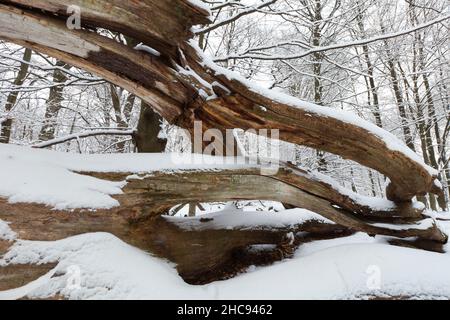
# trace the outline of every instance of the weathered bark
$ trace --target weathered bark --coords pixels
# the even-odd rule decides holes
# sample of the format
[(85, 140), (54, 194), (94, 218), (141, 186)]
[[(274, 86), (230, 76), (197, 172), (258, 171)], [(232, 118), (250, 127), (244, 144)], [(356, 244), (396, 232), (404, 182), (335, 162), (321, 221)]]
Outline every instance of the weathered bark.
[(177, 78), (176, 72), (165, 64), (162, 57), (153, 57), (146, 53), (138, 51), (87, 30), (71, 30), (67, 28), (65, 22), (39, 13), (33, 13), (8, 6), (0, 5), (0, 38), (25, 46), (50, 55), (60, 60), (68, 62), (72, 65), (96, 74), (113, 83), (141, 97), (149, 103), (167, 119), (173, 119), (180, 114), (184, 104), (189, 100), (193, 93), (193, 89), (187, 88)]
[(66, 19), (70, 15), (66, 12), (69, 6), (78, 6), (81, 10), (81, 25), (94, 29), (100, 27), (116, 31), (130, 36), (151, 46), (160, 52), (173, 58), (177, 56), (179, 43), (192, 36), (191, 30), (192, 26), (200, 24), (209, 24), (208, 13), (186, 0), (145, 0), (133, 1), (111, 0), (32, 0), (2, 0), (0, 2), (13, 4), (28, 8), (43, 10)]
[[(286, 165), (275, 176), (264, 176), (259, 168), (218, 171), (193, 171), (169, 173), (152, 172), (148, 175), (141, 173), (139, 177), (128, 178), (122, 194), (114, 196), (121, 205), (113, 209), (95, 211), (77, 210), (69, 212), (56, 210), (37, 204), (12, 204), (0, 198), (0, 220), (6, 221), (17, 234), (19, 239), (52, 241), (90, 232), (108, 232), (135, 246), (176, 263), (179, 274), (189, 283), (199, 284), (228, 278), (244, 270), (250, 265), (264, 265), (288, 257), (298, 245), (308, 241), (346, 236), (358, 231), (406, 239), (393, 244), (411, 246), (436, 251), (443, 251), (442, 245), (448, 238), (434, 225), (427, 229), (415, 227), (421, 218), (420, 212), (409, 206), (397, 208), (391, 211), (379, 212), (372, 208), (358, 204), (348, 195), (342, 194), (326, 182), (322, 182), (307, 172)], [(292, 227), (257, 230), (222, 230), (210, 229), (209, 220), (199, 220), (200, 224), (191, 230), (181, 229), (160, 215), (177, 204), (193, 202), (233, 201), (242, 199), (275, 200), (314, 211), (338, 223), (333, 224), (310, 221)], [(1, 288), (8, 289), (17, 287), (51, 269), (55, 265), (39, 266), (14, 266), (0, 268)], [(132, 173), (106, 173), (90, 172), (85, 174), (98, 178), (114, 181), (125, 180)], [(255, 254), (250, 245), (269, 244), (275, 245), (273, 250)], [(297, 235), (294, 243), (286, 242), (286, 234), (292, 232)], [(0, 251), (6, 252), (9, 243), (0, 242)], [(411, 236), (420, 239), (415, 243), (406, 242)], [(402, 210), (408, 212), (409, 218), (404, 218), (405, 214)]]
[[(396, 201), (408, 201), (415, 196), (431, 192), (439, 192), (433, 183), (436, 177), (432, 176), (426, 168), (403, 154), (391, 149), (379, 137), (365, 129), (337, 119), (316, 114), (278, 102), (253, 91), (244, 84), (236, 80), (230, 80), (201, 65), (202, 60), (190, 46), (181, 41), (177, 44), (183, 53), (169, 60), (165, 55), (159, 57), (127, 48), (123, 45), (91, 32), (83, 30), (67, 30), (64, 21), (46, 15), (25, 10), (21, 10), (8, 6), (0, 6), (0, 37), (65, 60), (76, 66), (97, 74), (139, 96), (170, 122), (192, 130), (192, 120), (202, 120), (206, 128), (216, 128), (223, 131), (228, 128), (259, 129), (280, 129), (280, 139), (337, 154), (379, 171), (389, 177), (392, 182), (387, 191), (388, 197)], [(132, 30), (128, 30), (128, 25), (112, 14), (100, 17), (96, 12), (96, 4), (104, 4), (104, 1), (93, 2), (84, 0), (82, 8), (91, 15), (98, 17), (99, 21), (87, 18), (91, 27), (94, 23), (130, 35), (151, 45), (156, 39), (145, 41), (145, 36)], [(153, 33), (166, 32), (166, 24), (179, 24), (188, 21), (205, 22), (205, 14), (194, 8), (187, 8), (183, 14), (169, 16), (172, 21), (146, 27), (151, 28)], [(194, 70), (205, 80), (211, 84), (215, 82), (221, 85), (214, 85), (215, 92), (220, 94), (218, 99), (204, 101), (198, 94), (198, 89), (202, 89), (211, 95), (211, 90), (192, 76), (179, 72), (180, 65)], [(172, 10), (186, 7), (186, 2), (179, 0), (157, 2), (146, 1), (142, 9), (147, 12), (158, 9), (158, 5), (170, 5)], [(61, 7), (49, 5), (40, 0), (29, 5), (62, 15)], [(126, 11), (132, 3), (129, 2), (115, 3), (114, 9), (120, 7)], [(258, 107), (262, 105), (266, 108), (267, 112)], [(70, 3), (62, 0), (58, 3)]]
[[(377, 234), (404, 238), (413, 236), (425, 239), (446, 242), (447, 238), (435, 225), (427, 229), (419, 228), (416, 223), (423, 218), (420, 211), (410, 205), (404, 205), (385, 211), (380, 211), (367, 205), (359, 204), (349, 192), (342, 193), (332, 185), (327, 182), (320, 181), (317, 177), (307, 172), (294, 167), (284, 166), (274, 175), (268, 176), (259, 168), (216, 171), (193, 171), (170, 173), (153, 172), (149, 175), (143, 175), (137, 178), (129, 178), (122, 194), (113, 196), (119, 201), (120, 206), (106, 212), (122, 215), (130, 221), (138, 222), (153, 216), (157, 216), (182, 203), (246, 200), (272, 200), (277, 201), (313, 211), (347, 228), (372, 234)], [(105, 173), (91, 172), (86, 174), (103, 179), (115, 181), (122, 181), (134, 173)], [(8, 220), (4, 212), (0, 219)], [(402, 229), (398, 226), (403, 224)]]
[[(32, 51), (26, 48), (22, 59), (23, 61), (21, 64), (19, 71), (14, 82), (14, 86), (19, 86), (23, 85), (28, 73), (29, 65), (27, 62), (31, 61)], [(13, 119), (8, 116), (6, 120), (1, 123), (0, 139), (0, 143), (9, 143), (12, 129)], [(5, 107), (5, 112), (10, 112), (15, 105), (20, 91), (13, 91), (8, 95)]]
[[(109, 214), (118, 214), (126, 216), (129, 221), (139, 222), (147, 218), (167, 212), (170, 208), (182, 203), (245, 200), (272, 200), (277, 201), (313, 211), (347, 228), (372, 234), (377, 234), (404, 238), (409, 237), (415, 237), (442, 242), (446, 242), (447, 238), (434, 224), (431, 228), (424, 229), (417, 224), (423, 218), (419, 210), (408, 204), (386, 211), (380, 211), (369, 206), (359, 204), (347, 194), (342, 194), (330, 184), (320, 181), (306, 172), (295, 168), (283, 167), (274, 176), (266, 176), (260, 168), (205, 172), (199, 171), (194, 171), (175, 173), (161, 173), (155, 172), (148, 176), (145, 175), (141, 178), (129, 178), (127, 185), (123, 188), (124, 194), (113, 196), (120, 202), (120, 207), (111, 210)], [(132, 173), (84, 173), (95, 177), (110, 180), (124, 180)], [(7, 213), (1, 212), (0, 219), (8, 221)]]
[[(393, 213), (378, 213), (372, 210), (365, 216), (355, 210), (367, 211), (367, 207), (356, 204), (347, 197), (341, 195), (324, 183), (318, 183), (308, 176), (302, 176), (303, 172), (296, 172), (289, 170), (280, 170), (280, 173), (274, 176), (262, 176), (259, 169), (202, 173), (196, 171), (179, 174), (155, 174), (151, 177), (133, 180), (124, 188), (125, 196), (116, 196), (124, 208), (133, 207), (137, 217), (144, 215), (152, 215), (167, 211), (171, 207), (183, 202), (206, 202), (244, 200), (273, 200), (313, 211), (345, 227), (371, 234), (380, 234), (397, 237), (409, 237), (414, 235), (420, 238), (431, 239), (446, 242), (446, 236), (435, 227), (425, 230), (419, 230), (415, 228), (414, 223), (421, 219), (420, 215), (406, 219), (401, 217), (405, 214), (400, 212), (398, 223), (414, 224), (402, 231), (384, 224), (382, 226), (375, 224), (395, 221), (392, 217)], [(341, 197), (337, 203), (330, 199), (332, 196), (336, 198)], [(139, 213), (136, 208), (144, 208), (144, 212)], [(406, 210), (415, 211), (410, 206)]]
[[(266, 264), (288, 257), (297, 246), (308, 241), (349, 235), (356, 231), (387, 235), (405, 240), (392, 240), (394, 244), (410, 246), (436, 251), (442, 251), (446, 237), (435, 225), (428, 229), (415, 228), (414, 224), (419, 218), (398, 218), (395, 224), (377, 225), (373, 223), (393, 222), (386, 215), (366, 217), (362, 214), (345, 209), (356, 205), (343, 201), (339, 210), (329, 199), (324, 199), (305, 192), (302, 188), (313, 190), (316, 194), (336, 192), (322, 184), (303, 176), (304, 172), (293, 172), (286, 170), (275, 176), (261, 176), (258, 169), (243, 169), (231, 171), (156, 173), (140, 178), (129, 179), (123, 194), (114, 197), (120, 202), (120, 206), (112, 209), (95, 211), (77, 210), (69, 212), (56, 210), (37, 204), (12, 204), (0, 198), (0, 219), (9, 223), (20, 239), (31, 240), (54, 241), (76, 235), (93, 232), (108, 232), (135, 246), (176, 263), (178, 271), (187, 282), (199, 284), (229, 278), (252, 264)], [(190, 202), (231, 201), (240, 199), (259, 199), (276, 200), (313, 210), (339, 223), (335, 225), (314, 220), (290, 227), (258, 230), (233, 230), (211, 229), (210, 220), (200, 220), (198, 225), (189, 230), (181, 229), (160, 215), (176, 204)], [(54, 266), (50, 265), (37, 267), (28, 266), (0, 268), (1, 288), (10, 288), (22, 285), (24, 281), (35, 278)], [(93, 176), (111, 180), (124, 180), (129, 173), (85, 173)], [(249, 246), (268, 243), (276, 246), (273, 250), (255, 255)], [(285, 236), (292, 231), (296, 236), (294, 243), (286, 243)], [(1, 241), (0, 251), (5, 252), (9, 244)], [(410, 243), (407, 239), (417, 236), (418, 242)], [(403, 223), (412, 224), (400, 229)], [(194, 244), (196, 250), (190, 250)]]
[[(187, 230), (179, 227), (170, 221), (162, 217), (156, 217), (145, 219), (137, 223), (130, 222), (126, 214), (119, 212), (74, 212), (70, 214), (58, 211), (49, 212), (44, 206), (27, 204), (19, 205), (12, 205), (0, 200), (0, 216), (7, 221), (11, 221), (11, 228), (18, 233), (20, 238), (27, 240), (53, 241), (67, 238), (71, 236), (92, 232), (110, 232), (128, 243), (162, 258), (168, 259), (176, 264), (179, 273), (188, 282), (198, 284), (229, 278), (252, 264), (259, 264), (255, 257), (247, 257), (249, 245), (270, 244), (277, 246), (276, 251), (268, 252), (257, 257), (261, 264), (274, 262), (285, 257), (281, 246), (287, 233), (300, 233), (294, 246), (315, 239), (324, 239), (349, 235), (354, 232), (342, 226), (318, 222), (313, 220), (290, 227), (256, 230), (240, 230), (212, 229), (207, 226), (212, 221), (202, 222), (199, 219), (196, 230)], [(0, 268), (0, 290), (9, 289), (23, 285), (25, 281), (34, 279), (55, 266), (53, 264), (39, 267), (13, 265), (5, 268)], [(191, 250), (194, 245), (196, 250)]]

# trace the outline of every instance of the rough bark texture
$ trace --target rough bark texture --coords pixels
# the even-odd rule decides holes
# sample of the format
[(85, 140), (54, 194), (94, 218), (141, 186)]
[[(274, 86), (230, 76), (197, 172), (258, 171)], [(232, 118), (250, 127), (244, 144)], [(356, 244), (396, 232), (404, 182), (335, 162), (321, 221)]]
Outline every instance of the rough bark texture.
[[(306, 172), (297, 169), (285, 167), (280, 169), (276, 175), (267, 176), (258, 169), (249, 169), (217, 171), (208, 172), (194, 171), (178, 173), (153, 173), (149, 176), (144, 175), (139, 178), (127, 179), (128, 183), (124, 190), (124, 194), (115, 196), (121, 205), (121, 210), (133, 215), (133, 219), (139, 220), (143, 217), (158, 215), (181, 203), (245, 200), (272, 200), (277, 201), (313, 211), (345, 227), (371, 234), (378, 234), (403, 238), (416, 237), (446, 243), (447, 237), (436, 226), (423, 230), (413, 226), (423, 218), (420, 212), (410, 206), (399, 207), (389, 212), (379, 212), (369, 207), (360, 205), (345, 195), (341, 194), (331, 186), (326, 183), (318, 181)], [(98, 173), (84, 173), (100, 178), (111, 180), (124, 180), (128, 174)], [(398, 229), (396, 224), (407, 224), (406, 228)], [(391, 226), (383, 223), (394, 223)]]
[[(203, 230), (190, 231), (182, 229), (161, 216), (141, 218), (138, 223), (123, 210), (90, 212), (74, 212), (70, 214), (59, 211), (51, 211), (43, 205), (28, 204), (12, 205), (0, 199), (0, 218), (11, 222), (11, 228), (16, 231), (21, 239), (30, 240), (53, 241), (88, 232), (110, 232), (128, 243), (160, 257), (165, 258), (177, 264), (178, 273), (188, 282), (198, 284), (227, 278), (234, 275), (250, 265), (259, 263), (247, 255), (249, 246), (261, 244), (272, 244), (278, 246), (275, 250), (259, 255), (260, 264), (273, 262), (285, 258), (283, 246), (286, 234), (290, 232), (304, 232), (309, 234), (298, 238), (297, 245), (315, 238), (324, 239), (349, 235), (354, 232), (347, 228), (336, 225), (320, 223), (316, 221), (312, 221), (288, 228), (257, 230), (220, 230), (208, 229), (207, 222), (199, 222), (206, 225)], [(30, 266), (12, 266), (0, 269), (0, 290), (8, 289), (20, 286), (29, 279), (34, 279), (43, 273), (51, 269), (53, 265), (36, 267)], [(4, 241), (5, 250), (10, 244)]]
[(148, 44), (157, 50), (172, 57), (176, 56), (179, 43), (192, 36), (191, 29), (193, 25), (210, 23), (206, 12), (186, 0), (145, 0), (133, 1), (111, 0), (32, 0), (6, 0), (0, 2), (15, 4), (24, 8), (39, 9), (66, 18), (70, 15), (66, 12), (69, 6), (77, 6), (81, 8), (83, 26), (94, 28), (100, 27), (116, 31), (130, 36)]
[[(138, 178), (129, 179), (123, 194), (115, 196), (121, 206), (108, 210), (87, 211), (77, 210), (70, 212), (54, 210), (46, 206), (35, 204), (12, 204), (0, 198), (0, 219), (9, 223), (20, 239), (29, 240), (52, 241), (90, 232), (108, 232), (136, 247), (176, 263), (178, 272), (189, 283), (200, 284), (232, 277), (251, 265), (264, 265), (289, 257), (297, 246), (309, 241), (350, 235), (357, 231), (393, 236), (392, 244), (442, 252), (446, 237), (435, 225), (428, 229), (416, 229), (414, 225), (420, 218), (398, 218), (395, 224), (378, 226), (373, 223), (385, 221), (382, 217), (366, 217), (348, 209), (338, 209), (332, 206), (332, 202), (307, 193), (300, 188), (312, 189), (318, 194), (326, 189), (326, 185), (321, 185), (300, 176), (297, 180), (292, 178), (296, 174), (287, 171), (275, 176), (261, 176), (259, 170), (245, 169), (234, 171), (156, 173)], [(231, 201), (240, 199), (261, 199), (276, 200), (313, 210), (340, 224), (324, 223), (312, 220), (291, 227), (256, 230), (233, 230), (211, 229), (210, 220), (200, 220), (196, 227), (190, 230), (182, 229), (160, 215), (177, 204), (192, 201)], [(18, 287), (52, 269), (54, 264), (45, 266), (11, 266), (0, 268), (0, 290)], [(95, 177), (112, 180), (125, 180), (128, 173), (84, 173)], [(255, 253), (251, 246), (261, 244), (274, 244), (273, 249)], [(0, 245), (0, 253), (5, 252), (11, 243), (3, 241)], [(285, 238), (290, 231), (296, 235), (293, 244)], [(405, 223), (410, 225), (400, 230), (396, 228)], [(356, 204), (341, 204), (350, 208)], [(410, 237), (416, 237), (417, 241), (410, 241)], [(333, 194), (333, 190), (328, 190), (327, 194)], [(360, 208), (361, 212), (368, 209)]]
[[(120, 206), (109, 211), (99, 210), (106, 219), (111, 215), (117, 215), (130, 222), (138, 224), (146, 219), (158, 216), (166, 212), (172, 207), (182, 203), (246, 200), (272, 200), (277, 201), (313, 211), (347, 228), (372, 234), (377, 234), (402, 238), (416, 237), (422, 239), (445, 243), (448, 239), (435, 224), (427, 229), (421, 228), (418, 224), (424, 217), (416, 210), (410, 206), (396, 208), (392, 211), (379, 212), (367, 206), (363, 206), (357, 203), (348, 196), (341, 194), (331, 186), (326, 183), (318, 181), (306, 172), (296, 169), (284, 167), (275, 175), (267, 176), (258, 168), (233, 170), (213, 171), (161, 172), (153, 172), (149, 174), (140, 174), (138, 178), (126, 178), (134, 173), (100, 173), (96, 172), (84, 173), (94, 177), (112, 181), (127, 181), (123, 194), (113, 196), (119, 201)], [(9, 210), (3, 209), (0, 213), (0, 219), (7, 221), (14, 219)], [(35, 215), (25, 215), (30, 227), (35, 228), (32, 222)], [(403, 210), (407, 211), (409, 218), (405, 218)], [(46, 211), (51, 215), (51, 208)], [(70, 213), (70, 219), (75, 216)], [(101, 218), (98, 222), (102, 226)], [(99, 226), (91, 224), (94, 228)]]
[[(41, 52), (98, 75), (138, 96), (156, 112), (170, 122), (192, 131), (195, 119), (203, 121), (203, 129), (280, 129), (280, 139), (333, 153), (379, 171), (389, 177), (391, 182), (387, 190), (388, 198), (399, 204), (390, 211), (380, 212), (373, 208), (359, 204), (355, 200), (305, 171), (286, 165), (274, 176), (263, 175), (258, 168), (229, 171), (157, 173), (128, 181), (123, 194), (116, 196), (121, 206), (108, 211), (88, 212), (75, 211), (69, 214), (34, 204), (10, 204), (0, 199), (0, 219), (9, 222), (21, 239), (55, 240), (82, 233), (102, 231), (109, 232), (131, 244), (177, 263), (179, 271), (187, 281), (199, 283), (225, 278), (238, 272), (251, 261), (271, 262), (284, 257), (290, 250), (283, 239), (287, 231), (303, 231), (334, 236), (359, 231), (399, 238), (395, 243), (439, 251), (448, 239), (434, 223), (429, 229), (419, 228), (417, 224), (423, 217), (421, 212), (412, 206), (411, 199), (416, 196), (439, 191), (434, 183), (435, 178), (424, 166), (402, 153), (391, 149), (381, 138), (364, 128), (335, 118), (317, 114), (277, 101), (253, 90), (239, 80), (230, 79), (207, 66), (197, 52), (187, 41), (192, 35), (190, 29), (194, 24), (209, 24), (207, 13), (185, 0), (143, 0), (139, 1), (73, 0), (0, 0), (0, 38)], [(292, 230), (247, 231), (239, 230), (204, 230), (200, 232), (181, 231), (159, 216), (171, 207), (183, 203), (242, 200), (273, 200), (314, 211), (339, 225), (301, 225)], [(92, 31), (100, 27), (121, 33), (158, 50), (162, 55), (154, 55), (136, 50)], [(71, 4), (81, 7), (83, 30), (71, 30), (66, 27), (67, 9)], [(252, 256), (245, 248), (252, 244), (276, 244), (280, 250), (261, 257)], [(82, 173), (109, 180), (125, 180), (129, 173)], [(0, 269), (0, 279), (15, 279), (11, 272)], [(190, 250), (192, 241), (203, 243), (202, 250)], [(201, 88), (208, 96), (217, 95), (215, 99), (206, 99), (198, 93)], [(33, 269), (30, 273), (31, 278), (43, 271)], [(410, 237), (418, 238), (417, 242), (407, 242)], [(6, 244), (0, 242), (0, 250), (5, 250)], [(141, 134), (149, 128), (144, 123)]]

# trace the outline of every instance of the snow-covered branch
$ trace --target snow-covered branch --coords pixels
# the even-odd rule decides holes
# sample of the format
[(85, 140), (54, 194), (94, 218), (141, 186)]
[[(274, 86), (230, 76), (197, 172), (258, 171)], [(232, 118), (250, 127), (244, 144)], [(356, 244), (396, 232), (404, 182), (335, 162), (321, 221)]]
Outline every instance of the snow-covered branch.
[(261, 9), (271, 5), (278, 1), (279, 0), (269, 0), (265, 2), (258, 5), (249, 7), (238, 13), (226, 19), (222, 20), (210, 25), (207, 27), (200, 30), (196, 31), (196, 34), (199, 35), (207, 33), (212, 31), (220, 27), (224, 26), (233, 22), (243, 17), (259, 11)]
[[(426, 23), (421, 24), (407, 30), (381, 35), (375, 37), (349, 42), (320, 47), (314, 47), (298, 54), (288, 55), (270, 55), (256, 52), (261, 50), (265, 50), (277, 47), (290, 45), (303, 46), (300, 42), (290, 41), (286, 41), (276, 44), (248, 49), (243, 53), (234, 54), (222, 57), (218, 57), (213, 60), (216, 62), (224, 62), (229, 60), (244, 59), (267, 60), (290, 60), (303, 58), (312, 54), (351, 47), (361, 46), (380, 41), (386, 40), (403, 36), (429, 27), (442, 22), (450, 18), (450, 14), (434, 19)], [(256, 53), (249, 53), (254, 52)]]
[(118, 136), (133, 136), (136, 130), (130, 129), (128, 130), (98, 130), (86, 131), (69, 135), (62, 137), (39, 143), (33, 145), (33, 148), (45, 148), (64, 143), (69, 141), (78, 139), (82, 138), (86, 138), (96, 136), (105, 136), (109, 135)]

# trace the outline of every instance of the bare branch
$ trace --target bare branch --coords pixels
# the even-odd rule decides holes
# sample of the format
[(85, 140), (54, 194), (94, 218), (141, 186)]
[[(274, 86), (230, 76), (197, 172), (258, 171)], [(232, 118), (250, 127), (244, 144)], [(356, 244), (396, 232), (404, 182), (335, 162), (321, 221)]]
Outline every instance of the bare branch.
[(33, 148), (45, 148), (64, 143), (73, 140), (77, 139), (103, 135), (104, 136), (110, 135), (117, 136), (132, 136), (135, 134), (135, 130), (95, 130), (91, 131), (86, 131), (69, 135), (51, 140), (40, 143), (33, 145)]
[[(442, 22), (450, 18), (450, 15), (447, 15), (416, 26), (407, 30), (378, 36), (375, 37), (347, 43), (343, 43), (320, 47), (316, 47), (299, 54), (291, 55), (273, 55), (251, 54), (236, 54), (214, 59), (215, 62), (224, 62), (228, 60), (244, 59), (267, 60), (288, 60), (299, 59), (310, 55), (316, 53), (326, 52), (327, 51), (365, 45), (375, 42), (381, 41), (406, 35), (429, 27)], [(276, 47), (280, 45), (285, 45), (292, 43), (290, 42), (284, 42), (279, 44), (279, 45), (275, 44), (269, 47)], [(248, 49), (247, 52), (256, 51), (257, 48), (253, 49)]]
[(197, 35), (205, 34), (225, 25), (229, 24), (235, 21), (244, 16), (257, 12), (261, 9), (265, 7), (269, 6), (273, 4), (279, 0), (270, 0), (268, 1), (263, 3), (257, 6), (250, 7), (246, 10), (242, 11), (235, 15), (229, 18), (215, 23), (207, 27), (196, 32)]

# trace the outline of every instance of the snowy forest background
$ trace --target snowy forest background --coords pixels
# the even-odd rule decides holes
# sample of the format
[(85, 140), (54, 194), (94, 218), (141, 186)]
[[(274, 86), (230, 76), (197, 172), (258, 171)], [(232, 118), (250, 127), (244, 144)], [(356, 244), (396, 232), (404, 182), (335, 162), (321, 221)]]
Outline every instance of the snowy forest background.
[[(263, 85), (330, 108), (348, 110), (395, 134), (423, 158), (427, 164), (439, 170), (447, 201), (449, 197), (450, 171), (450, 155), (448, 139), (450, 127), (448, 20), (434, 20), (449, 14), (448, 0), (229, 0), (204, 1), (212, 10), (215, 22), (206, 28), (196, 30), (198, 45), (219, 64)], [(142, 110), (150, 109), (133, 95), (90, 74), (54, 59), (6, 42), (0, 42), (0, 113), (1, 133), (0, 142), (30, 145), (78, 134), (80, 138), (52, 146), (53, 150), (81, 153), (127, 153), (140, 151), (130, 134), (142, 121)], [(308, 148), (282, 143), (282, 159), (295, 162), (301, 166), (320, 171), (338, 180), (341, 184), (362, 194), (384, 197), (385, 178), (376, 172), (333, 155), (314, 151)], [(167, 139), (166, 152), (190, 150), (189, 142), (178, 129), (161, 120), (159, 138)], [(422, 200), (431, 210), (441, 210), (434, 195)], [(257, 136), (241, 135), (242, 144), (249, 151)], [(109, 33), (110, 37), (130, 45), (123, 36)]]

